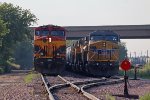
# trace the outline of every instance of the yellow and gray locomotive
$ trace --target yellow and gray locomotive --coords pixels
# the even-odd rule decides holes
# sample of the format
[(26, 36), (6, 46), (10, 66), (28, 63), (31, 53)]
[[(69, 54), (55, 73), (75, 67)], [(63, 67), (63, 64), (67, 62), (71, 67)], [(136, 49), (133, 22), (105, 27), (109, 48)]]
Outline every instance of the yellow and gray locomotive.
[(77, 41), (71, 46), (68, 47), (66, 51), (66, 54), (67, 68), (74, 70), (72, 71), (85, 72), (89, 74), (101, 76), (111, 76), (117, 74), (119, 69), (119, 44), (120, 40), (119, 35), (112, 31), (102, 31), (98, 30), (91, 33), (87, 36)]

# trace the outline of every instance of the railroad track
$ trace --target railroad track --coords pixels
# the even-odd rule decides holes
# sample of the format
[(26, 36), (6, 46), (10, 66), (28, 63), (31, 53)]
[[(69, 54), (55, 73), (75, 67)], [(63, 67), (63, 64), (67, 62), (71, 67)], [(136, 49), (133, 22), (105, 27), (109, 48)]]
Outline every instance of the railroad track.
[(49, 99), (51, 100), (55, 100), (51, 92), (50, 91), (49, 86), (50, 88), (50, 85), (47, 79), (42, 75), (41, 76), (41, 77), (45, 87), (48, 94)]
[[(59, 96), (55, 94), (54, 91), (56, 90), (60, 91), (61, 89), (64, 90), (64, 88), (68, 88), (68, 91), (75, 92), (72, 94), (77, 96), (75, 96), (76, 98), (76, 99), (80, 97), (78, 96), (82, 96), (81, 98), (83, 99), (98, 100), (100, 99), (95, 96), (85, 91), (87, 89), (94, 87), (103, 85), (114, 84), (118, 83), (123, 82), (123, 79), (121, 78), (103, 78), (90, 80), (82, 81), (78, 81), (74, 82), (66, 80), (65, 78), (59, 75), (56, 77), (54, 78), (57, 78), (59, 81), (55, 83), (49, 82), (48, 78), (46, 78), (46, 76), (41, 75), (43, 82), (49, 95), (49, 99), (52, 100), (60, 99), (62, 97), (58, 98), (57, 96)], [(70, 89), (74, 89), (75, 91), (70, 90)], [(73, 98), (69, 99), (71, 100)], [(61, 94), (60, 92), (59, 94)], [(70, 93), (69, 95), (71, 95)], [(52, 84), (54, 85), (51, 85)], [(66, 93), (67, 95), (67, 92)]]

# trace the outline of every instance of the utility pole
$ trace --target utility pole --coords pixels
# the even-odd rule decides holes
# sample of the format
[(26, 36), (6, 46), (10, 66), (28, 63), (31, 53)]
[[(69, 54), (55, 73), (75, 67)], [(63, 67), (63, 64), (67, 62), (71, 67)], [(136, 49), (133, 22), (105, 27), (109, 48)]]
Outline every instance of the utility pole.
[(136, 56), (136, 52), (134, 52), (135, 56), (135, 62), (134, 60), (135, 64), (137, 63)]
[(142, 50), (141, 52), (140, 63), (141, 64), (143, 65), (143, 61)]

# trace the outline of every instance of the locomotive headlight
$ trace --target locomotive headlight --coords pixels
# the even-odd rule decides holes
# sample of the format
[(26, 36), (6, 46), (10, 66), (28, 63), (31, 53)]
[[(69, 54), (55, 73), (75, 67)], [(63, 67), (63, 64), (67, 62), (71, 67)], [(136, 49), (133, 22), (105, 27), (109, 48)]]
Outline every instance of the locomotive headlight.
[(97, 67), (99, 64), (100, 63), (96, 63)]
[(112, 66), (112, 63), (110, 63), (110, 66)]
[(43, 53), (40, 53), (40, 55), (43, 55)]
[(49, 42), (51, 42), (51, 38), (49, 38)]
[(61, 54), (57, 53), (57, 57), (58, 56)]

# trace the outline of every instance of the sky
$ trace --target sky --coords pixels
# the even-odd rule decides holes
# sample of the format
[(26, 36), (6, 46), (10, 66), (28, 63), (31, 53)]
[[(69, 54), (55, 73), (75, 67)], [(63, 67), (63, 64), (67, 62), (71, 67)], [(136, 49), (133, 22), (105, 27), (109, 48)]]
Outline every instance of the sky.
[[(22, 7), (24, 9), (28, 9), (32, 12), (31, 13), (35, 14), (38, 19), (37, 24), (32, 25), (34, 26), (38, 26), (42, 25), (51, 24), (62, 26), (89, 26), (118, 25), (150, 25), (150, 10), (149, 12), (150, 6), (150, 0), (0, 0), (0, 2), (4, 2), (11, 3), (18, 6)], [(150, 45), (147, 45), (150, 43), (150, 39), (144, 39), (146, 40), (141, 39), (136, 40), (130, 39), (124, 39), (123, 42), (126, 42), (127, 50), (128, 48), (128, 53), (136, 52), (140, 55), (142, 51), (143, 53), (142, 52), (143, 55), (148, 49), (150, 53)]]

